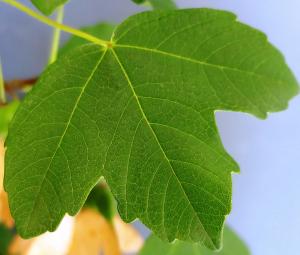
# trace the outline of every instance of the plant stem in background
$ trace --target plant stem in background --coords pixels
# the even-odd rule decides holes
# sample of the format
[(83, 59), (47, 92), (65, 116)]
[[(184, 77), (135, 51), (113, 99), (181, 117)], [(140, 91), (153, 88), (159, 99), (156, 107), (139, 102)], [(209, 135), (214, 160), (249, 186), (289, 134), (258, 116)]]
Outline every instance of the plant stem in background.
[(0, 103), (1, 103), (5, 104), (6, 102), (5, 89), (4, 85), (4, 81), (2, 69), (1, 58), (0, 60)]
[[(61, 32), (60, 28), (54, 28), (52, 42), (50, 54), (49, 59), (49, 64), (50, 64), (56, 61), (58, 53), (59, 46), (60, 40), (60, 36)], [(56, 16), (56, 22), (61, 24), (62, 22), (63, 24), (64, 12), (64, 6), (62, 6), (58, 8)]]
[(0, 0), (0, 2), (2, 2), (10, 5), (14, 7), (39, 21), (52, 27), (54, 27), (66, 32), (82, 38), (86, 40), (102, 46), (106, 47), (112, 43), (107, 41), (106, 41), (79, 30), (59, 23), (35, 12), (29, 8), (18, 2), (14, 0)]

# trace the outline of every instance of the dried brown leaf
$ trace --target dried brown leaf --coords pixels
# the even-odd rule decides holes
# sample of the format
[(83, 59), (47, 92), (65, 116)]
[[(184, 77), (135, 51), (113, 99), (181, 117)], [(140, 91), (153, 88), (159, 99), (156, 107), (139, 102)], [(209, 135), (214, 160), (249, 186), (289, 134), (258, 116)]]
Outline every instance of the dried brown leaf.
[(114, 229), (113, 225), (108, 222), (105, 218), (96, 211), (92, 209), (83, 209), (80, 214), (76, 216), (74, 234), (71, 246), (68, 255), (98, 255), (102, 251), (106, 255), (121, 255), (119, 247), (118, 239)]

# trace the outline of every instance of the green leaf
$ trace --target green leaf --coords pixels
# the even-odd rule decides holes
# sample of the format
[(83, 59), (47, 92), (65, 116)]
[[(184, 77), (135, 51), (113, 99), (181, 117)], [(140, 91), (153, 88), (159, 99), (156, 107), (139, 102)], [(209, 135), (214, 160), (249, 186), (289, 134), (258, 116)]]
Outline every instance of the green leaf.
[(12, 119), (15, 112), (20, 103), (19, 101), (13, 101), (6, 105), (2, 106), (0, 106), (0, 136), (5, 137), (6, 137), (9, 124)]
[(238, 171), (238, 166), (224, 149), (217, 130), (214, 114), (216, 110), (240, 111), (249, 113), (264, 119), (268, 112), (280, 111), (286, 108), (289, 100), (298, 93), (297, 83), (282, 56), (267, 40), (262, 33), (236, 21), (236, 17), (231, 13), (207, 9), (192, 9), (163, 12), (146, 12), (129, 18), (116, 29), (111, 42), (105, 47), (91, 44), (80, 47), (67, 53), (47, 69), (19, 108), (11, 126), (7, 140), (5, 187), (9, 195), (10, 207), (20, 234), (28, 238), (56, 228), (65, 213), (75, 215), (84, 203), (89, 192), (103, 175), (118, 202), (118, 208), (122, 218), (128, 222), (138, 218), (162, 239), (171, 241), (177, 239), (202, 243), (211, 248), (220, 248), (221, 236), (225, 218), (231, 210), (231, 171)]
[(180, 241), (175, 241), (175, 243), (171, 244), (166, 243), (162, 241), (156, 236), (152, 235), (147, 239), (144, 246), (139, 254), (140, 255), (154, 255), (152, 254), (162, 255), (160, 254), (167, 255), (211, 255), (215, 254), (222, 255), (251, 255), (248, 249), (244, 243), (229, 227), (224, 227), (224, 234), (223, 247), (220, 251), (214, 252), (203, 247), (199, 245)]
[(176, 9), (176, 4), (172, 1), (174, 0), (148, 0), (148, 1), (155, 10), (169, 10)]
[(0, 255), (7, 255), (8, 253), (8, 249), (9, 245), (11, 242), (13, 238), (13, 235), (12, 230), (10, 230), (0, 222)]
[(152, 6), (153, 9), (158, 10), (169, 10), (176, 9), (176, 5), (173, 1), (173, 0), (140, 0), (131, 0), (137, 4), (141, 4), (148, 3)]
[(93, 189), (89, 195), (85, 204), (85, 206), (90, 208), (94, 208), (100, 212), (107, 220), (111, 221), (115, 215), (116, 214), (115, 203), (110, 191), (107, 186), (104, 182), (100, 182), (102, 183), (96, 185)]
[(4, 80), (3, 75), (2, 67), (1, 58), (0, 59), (0, 105), (6, 102), (5, 84)]
[(133, 2), (137, 4), (141, 4), (147, 1), (145, 0), (132, 0)]
[[(105, 40), (110, 40), (111, 37), (115, 28), (115, 25), (108, 23), (100, 23), (95, 25), (87, 27), (82, 28), (81, 30), (85, 32)], [(81, 46), (90, 42), (83, 39), (79, 37), (73, 36), (64, 44), (64, 46), (60, 49), (59, 54), (62, 55), (77, 47)]]
[(43, 14), (48, 15), (52, 14), (55, 10), (57, 8), (60, 6), (65, 4), (68, 0), (31, 0), (31, 1), (39, 11), (41, 11)]

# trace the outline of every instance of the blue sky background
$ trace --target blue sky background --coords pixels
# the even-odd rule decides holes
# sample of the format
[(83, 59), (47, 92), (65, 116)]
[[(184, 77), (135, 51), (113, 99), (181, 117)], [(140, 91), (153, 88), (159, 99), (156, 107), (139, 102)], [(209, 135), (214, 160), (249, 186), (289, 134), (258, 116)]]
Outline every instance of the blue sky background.
[[(234, 183), (233, 210), (227, 221), (235, 229), (248, 244), (253, 255), (299, 255), (300, 236), (299, 232), (300, 226), (300, 96), (291, 101), (289, 109), (281, 113), (271, 114), (267, 120), (263, 121), (246, 114), (227, 112), (217, 112), (217, 120), (223, 142), (228, 151), (240, 165), (242, 174), (233, 176)], [(268, 36), (270, 41), (280, 49), (284, 54), (288, 63), (300, 82), (300, 0), (245, 0), (241, 1), (233, 0), (178, 0), (179, 7), (209, 7), (230, 10), (237, 14), (240, 20), (264, 31)], [(51, 39), (51, 29), (41, 24), (10, 7), (0, 4), (0, 54), (3, 64), (4, 74), (7, 79), (31, 77), (38, 74), (46, 63)], [(76, 27), (90, 24), (100, 21), (111, 21), (120, 22), (129, 15), (143, 9), (126, 0), (72, 0), (66, 7), (66, 23)], [(27, 4), (28, 0), (23, 0), (19, 1)]]

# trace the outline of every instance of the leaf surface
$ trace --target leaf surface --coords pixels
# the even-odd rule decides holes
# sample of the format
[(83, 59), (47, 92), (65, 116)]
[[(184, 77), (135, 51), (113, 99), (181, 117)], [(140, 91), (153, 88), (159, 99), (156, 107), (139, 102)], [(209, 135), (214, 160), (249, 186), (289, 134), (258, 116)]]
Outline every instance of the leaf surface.
[(31, 1), (37, 9), (43, 13), (43, 14), (48, 15), (52, 14), (55, 10), (55, 9), (64, 4), (69, 0), (31, 0)]
[(176, 241), (172, 244), (165, 243), (155, 236), (151, 235), (146, 241), (144, 246), (138, 255), (151, 255), (155, 254), (160, 255), (187, 255), (185, 254), (194, 255), (211, 255), (215, 254), (222, 255), (251, 255), (248, 249), (244, 243), (229, 227), (225, 226), (224, 231), (224, 235), (223, 248), (220, 250), (222, 251), (214, 252), (204, 247), (197, 244), (193, 244), (185, 242), (180, 241)]
[(214, 111), (222, 110), (246, 112), (265, 119), (267, 113), (286, 109), (289, 100), (298, 93), (297, 83), (280, 53), (270, 44), (262, 33), (236, 21), (236, 17), (231, 13), (207, 9), (194, 9), (163, 12), (146, 12), (129, 18), (115, 30), (111, 43), (106, 48), (91, 44), (85, 45), (67, 53), (45, 71), (38, 83), (28, 95), (15, 115), (6, 143), (7, 149), (5, 179), (5, 187), (9, 195), (10, 205), (19, 233), (24, 237), (30, 237), (56, 228), (65, 213), (75, 215), (83, 205), (92, 188), (103, 175), (118, 202), (118, 207), (121, 217), (128, 222), (138, 218), (162, 239), (171, 241), (177, 239), (202, 243), (213, 250), (221, 246), (221, 235), (225, 218), (231, 210), (231, 172), (239, 170), (237, 165), (224, 149), (216, 127)]

